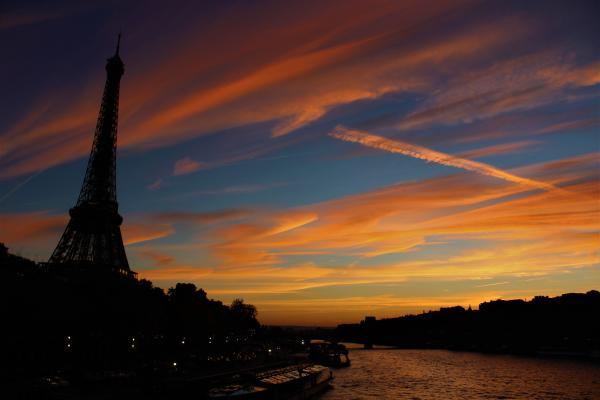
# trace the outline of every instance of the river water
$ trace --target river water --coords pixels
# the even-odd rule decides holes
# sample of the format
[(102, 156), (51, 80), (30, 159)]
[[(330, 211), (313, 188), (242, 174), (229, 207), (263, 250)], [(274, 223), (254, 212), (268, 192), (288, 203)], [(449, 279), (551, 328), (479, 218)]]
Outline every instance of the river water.
[(334, 387), (322, 396), (320, 400), (397, 399), (445, 400), (458, 399), (552, 399), (563, 400), (600, 399), (600, 365), (581, 361), (560, 360), (446, 351), (442, 350), (404, 350), (394, 349), (354, 350), (350, 349), (350, 358), (353, 364), (349, 368), (334, 370)]

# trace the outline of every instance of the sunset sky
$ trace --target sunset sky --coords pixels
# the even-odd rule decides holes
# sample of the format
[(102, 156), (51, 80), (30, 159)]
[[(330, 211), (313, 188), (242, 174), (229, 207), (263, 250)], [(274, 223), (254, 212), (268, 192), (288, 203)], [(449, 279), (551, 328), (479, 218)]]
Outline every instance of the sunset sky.
[(117, 33), (122, 30), (121, 56), (126, 66), (121, 85), (118, 143), (118, 198), (129, 265), (143, 277), (166, 289), (178, 282), (192, 282), (226, 304), (238, 296), (258, 307), (260, 321), (267, 324), (326, 325), (358, 321), (366, 316), (390, 317), (453, 305), (476, 306), (484, 300), (589, 291), (600, 286), (600, 2), (594, 1), (317, 1), (61, 2), (7, 1), (0, 9), (0, 240), (14, 253), (46, 262), (68, 221), (68, 209), (74, 205), (82, 183), (104, 85), (106, 59), (114, 53)]

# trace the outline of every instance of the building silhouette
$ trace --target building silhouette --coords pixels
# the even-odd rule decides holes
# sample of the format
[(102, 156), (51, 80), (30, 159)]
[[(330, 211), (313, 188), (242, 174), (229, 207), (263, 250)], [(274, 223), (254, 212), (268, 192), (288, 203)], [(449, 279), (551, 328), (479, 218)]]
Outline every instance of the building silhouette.
[(120, 33), (115, 54), (107, 60), (106, 68), (107, 76), (92, 147), (82, 187), (75, 206), (69, 210), (70, 220), (49, 261), (51, 265), (98, 271), (111, 270), (131, 275), (121, 235), (120, 226), (123, 220), (119, 214), (116, 192), (116, 150), (120, 80), (124, 72), (124, 65), (119, 55)]

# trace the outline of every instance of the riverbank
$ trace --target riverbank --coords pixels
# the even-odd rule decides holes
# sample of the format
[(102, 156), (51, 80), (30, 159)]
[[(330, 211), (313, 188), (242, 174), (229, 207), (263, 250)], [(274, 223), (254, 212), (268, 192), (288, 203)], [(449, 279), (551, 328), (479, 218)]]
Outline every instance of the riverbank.
[(594, 359), (600, 357), (600, 320), (595, 316), (600, 314), (600, 292), (591, 290), (586, 293), (570, 293), (555, 297), (537, 296), (530, 301), (520, 300), (497, 300), (481, 303), (477, 309), (465, 308), (458, 306), (394, 318), (378, 319), (372, 316), (365, 317), (360, 323), (339, 325), (333, 334), (339, 341), (364, 343), (368, 346), (376, 343), (407, 349), (442, 349), (507, 354), (587, 358)]

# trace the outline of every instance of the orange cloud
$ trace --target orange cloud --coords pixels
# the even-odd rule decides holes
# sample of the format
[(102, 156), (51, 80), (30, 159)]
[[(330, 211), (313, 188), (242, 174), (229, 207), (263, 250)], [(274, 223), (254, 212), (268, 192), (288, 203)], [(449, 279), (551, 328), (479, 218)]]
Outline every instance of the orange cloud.
[(396, 128), (403, 130), (428, 127), (437, 124), (454, 124), (471, 122), (511, 111), (532, 109), (536, 107), (565, 99), (563, 91), (570, 87), (579, 87), (592, 86), (598, 83), (598, 62), (593, 62), (587, 65), (577, 65), (557, 51), (545, 50), (498, 62), (487, 68), (471, 73), (459, 75), (437, 91), (413, 111), (401, 119)]
[(317, 220), (317, 215), (312, 212), (298, 210), (285, 213), (268, 213), (260, 212), (256, 213), (260, 222), (235, 224), (219, 228), (216, 233), (220, 241), (209, 248), (214, 256), (219, 258), (222, 264), (227, 266), (244, 265), (272, 265), (277, 263), (281, 260), (276, 254), (260, 249), (261, 245), (254, 248), (243, 242), (251, 237), (254, 243), (264, 241), (268, 242), (277, 241), (277, 237), (310, 224)]
[[(479, 59), (521, 36), (533, 26), (530, 22), (513, 19), (467, 28), (437, 40), (425, 39), (421, 37), (435, 18), (453, 9), (464, 7), (463, 3), (434, 2), (431, 7), (410, 7), (392, 2), (369, 8), (359, 2), (351, 5), (340, 15), (340, 9), (332, 6), (331, 12), (319, 12), (319, 17), (307, 20), (299, 17), (289, 29), (278, 33), (276, 28), (260, 30), (250, 45), (257, 56), (233, 59), (217, 45), (204, 44), (200, 53), (195, 42), (188, 41), (169, 50), (170, 57), (161, 58), (165, 64), (152, 64), (136, 76), (124, 79), (120, 124), (119, 145), (123, 148), (134, 146), (138, 149), (175, 143), (203, 134), (264, 121), (278, 121), (271, 134), (275, 137), (285, 135), (322, 118), (334, 107), (360, 100), (373, 99), (390, 92), (429, 91), (436, 82), (429, 66), (441, 63), (455, 64)], [(18, 135), (9, 134), (7, 143), (1, 143), (0, 148), (14, 156), (2, 160), (1, 177), (10, 177), (52, 166), (88, 154), (96, 112), (99, 93), (100, 82), (92, 82), (81, 94), (68, 93), (69, 104), (78, 104), (62, 111), (40, 109), (26, 117), (31, 123), (17, 122), (14, 126), (20, 127)], [(397, 43), (412, 43), (413, 39), (422, 41), (419, 46), (389, 46)], [(198, 78), (205, 72), (216, 78), (205, 82)], [(236, 71), (223, 70), (223, 65), (236, 65)], [(211, 37), (223, 36), (220, 30)], [(332, 26), (332, 18), (341, 23)]]
[(28, 213), (0, 214), (0, 225), (4, 227), (10, 227), (10, 229), (3, 230), (0, 240), (4, 241), (8, 245), (18, 244), (21, 245), (28, 242), (42, 239), (46, 239), (53, 236), (63, 230), (68, 222), (67, 216), (61, 215), (52, 215), (45, 212)]
[[(506, 247), (519, 246), (511, 241), (531, 240), (538, 245), (526, 247), (511, 255), (507, 253), (502, 242), (494, 251), (495, 257), (487, 257), (486, 264), (498, 269), (495, 273), (516, 272), (524, 266), (514, 262), (520, 260), (538, 268), (556, 268), (559, 256), (553, 262), (539, 254), (552, 254), (568, 252), (572, 246), (579, 246), (581, 253), (579, 261), (570, 260), (576, 265), (588, 265), (598, 260), (593, 251), (594, 234), (580, 235), (577, 230), (599, 230), (597, 215), (600, 211), (596, 200), (598, 188), (593, 183), (583, 183), (569, 186), (570, 196), (553, 191), (527, 195), (521, 199), (505, 200), (509, 196), (527, 190), (522, 188), (493, 185), (480, 181), (466, 180), (462, 174), (415, 183), (397, 185), (373, 192), (306, 207), (318, 216), (312, 223), (281, 234), (266, 238), (260, 234), (275, 228), (245, 223), (234, 225), (211, 233), (225, 242), (225, 250), (214, 253), (227, 265), (231, 260), (241, 265), (249, 260), (264, 265), (277, 265), (287, 253), (294, 254), (309, 250), (341, 255), (368, 257), (410, 251), (418, 256), (417, 246), (433, 246), (436, 242), (430, 237), (444, 237), (457, 239), (476, 238), (505, 241)], [(475, 271), (458, 266), (452, 267), (454, 260), (450, 259), (437, 261), (427, 260), (414, 264), (414, 271), (408, 267), (412, 263), (403, 263), (397, 271), (400, 275), (425, 273), (434, 266), (434, 270), (443, 266), (444, 274), (467, 276)], [(560, 179), (562, 171), (573, 166), (566, 164), (554, 168), (553, 179)], [(580, 158), (579, 166), (584, 172), (589, 159)], [(491, 267), (480, 264), (476, 271), (483, 274)], [(502, 260), (509, 256), (513, 259), (502, 268)], [(485, 205), (491, 200), (497, 200), (497, 205)], [(541, 172), (548, 165), (540, 165), (536, 169)], [(221, 250), (223, 245), (216, 243), (213, 248)], [(516, 265), (513, 271), (508, 265)]]
[(179, 160), (175, 163), (173, 170), (173, 175), (177, 176), (184, 175), (191, 173), (203, 168), (204, 164), (200, 162), (194, 160), (189, 157), (184, 158)]
[(531, 140), (523, 140), (525, 141), (520, 141), (508, 143), (505, 143), (467, 151), (462, 153), (457, 156), (460, 158), (478, 158), (485, 157), (493, 155), (498, 155), (511, 153), (518, 152), (535, 145), (542, 143), (541, 141)]
[(175, 258), (166, 254), (159, 252), (154, 249), (150, 248), (142, 248), (137, 251), (137, 254), (145, 258), (153, 261), (155, 265), (161, 266), (165, 266), (171, 264), (175, 261)]
[(442, 137), (438, 136), (434, 138), (427, 136), (427, 131), (416, 135), (421, 141), (434, 140), (438, 143), (460, 144), (492, 140), (506, 140), (513, 137), (517, 137), (563, 133), (575, 135), (600, 126), (600, 118), (595, 115), (595, 108), (586, 106), (573, 109), (567, 109), (549, 114), (543, 110), (537, 111), (526, 111), (515, 113), (505, 113), (489, 117), (483, 120), (475, 121), (467, 125), (458, 125), (450, 130)]
[(171, 235), (175, 232), (173, 228), (166, 224), (142, 223), (129, 221), (125, 223), (121, 227), (125, 246), (154, 240), (166, 237)]
[(47, 261), (51, 253), (65, 228), (68, 221), (68, 215), (54, 215), (44, 211), (38, 212), (16, 213), (0, 213), (0, 242), (4, 242), (11, 251), (33, 259), (39, 261)]
[[(422, 279), (439, 280), (487, 279), (500, 276), (537, 277), (566, 272), (600, 263), (597, 247), (600, 229), (599, 189), (594, 180), (581, 180), (599, 160), (594, 154), (526, 167), (529, 173), (567, 184), (569, 196), (554, 191), (532, 192), (523, 187), (467, 178), (461, 174), (388, 186), (378, 190), (291, 210), (261, 211), (240, 215), (238, 219), (222, 220), (228, 224), (205, 231), (184, 249), (194, 258), (205, 258), (206, 262), (196, 273), (193, 264), (173, 262), (174, 266), (152, 271), (154, 277), (170, 284), (184, 277), (198, 276), (202, 286), (216, 294), (258, 296), (278, 293), (291, 294), (333, 286), (388, 284)], [(457, 241), (475, 241), (471, 245), (444, 252), (439, 256), (427, 250)], [(320, 257), (318, 262), (293, 262), (296, 256)], [(380, 255), (407, 254), (401, 261), (390, 261)], [(182, 249), (180, 245), (177, 249), (180, 258)]]

